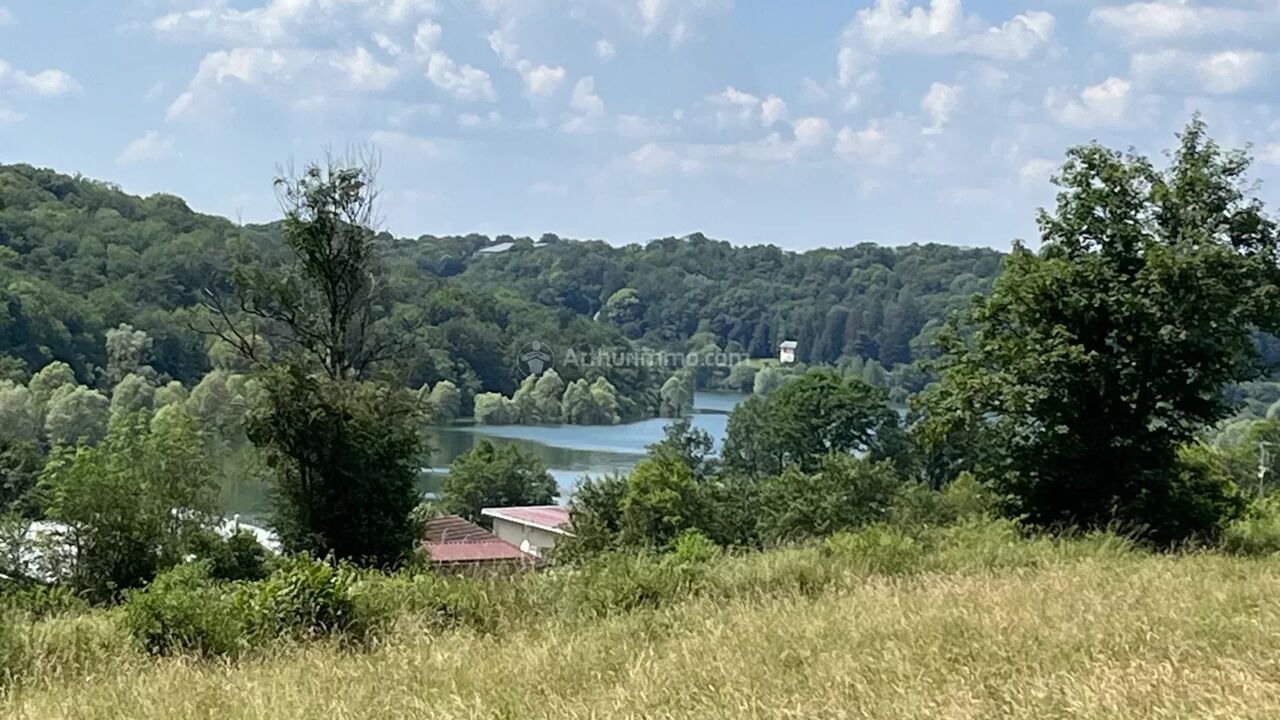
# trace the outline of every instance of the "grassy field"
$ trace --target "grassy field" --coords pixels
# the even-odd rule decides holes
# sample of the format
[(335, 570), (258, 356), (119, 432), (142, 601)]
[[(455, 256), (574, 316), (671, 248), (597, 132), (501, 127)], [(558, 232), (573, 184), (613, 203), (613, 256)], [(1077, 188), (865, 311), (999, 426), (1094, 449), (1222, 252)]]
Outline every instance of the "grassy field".
[[(176, 658), (152, 659), (110, 641), (111, 615), (54, 620), (46, 632), (83, 633), (83, 652), (98, 659), (93, 666), (69, 656), (47, 658), (47, 671), (0, 702), (0, 717), (29, 718), (919, 718), (1280, 718), (1280, 560), (1234, 558), (1212, 554), (1171, 556), (1150, 555), (1108, 542), (1016, 543), (945, 549), (889, 575), (836, 553), (794, 550), (714, 562), (706, 589), (670, 603), (589, 618), (553, 612), (484, 633), (466, 627), (444, 630), (409, 611), (371, 649), (351, 650), (329, 643), (277, 648), (233, 663)], [(55, 677), (60, 662), (78, 667)]]

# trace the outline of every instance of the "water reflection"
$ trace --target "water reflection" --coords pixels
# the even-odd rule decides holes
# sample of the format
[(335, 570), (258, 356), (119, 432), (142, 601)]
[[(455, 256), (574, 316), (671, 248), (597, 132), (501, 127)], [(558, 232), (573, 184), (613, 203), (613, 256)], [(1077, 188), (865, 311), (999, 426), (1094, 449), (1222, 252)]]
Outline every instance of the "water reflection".
[[(565, 502), (582, 476), (597, 476), (615, 472), (629, 472), (644, 455), (647, 446), (661, 439), (670, 420), (658, 418), (617, 426), (461, 426), (430, 429), (429, 436), (432, 446), (431, 467), (423, 473), (419, 487), (422, 493), (436, 493), (448, 465), (483, 439), (488, 439), (497, 444), (513, 444), (541, 459), (556, 480), (561, 491), (561, 501)], [(709, 433), (715, 442), (717, 453), (725, 435), (728, 413), (747, 396), (730, 393), (698, 393), (695, 397), (695, 413), (691, 419), (693, 425)], [(228, 513), (239, 513), (248, 522), (261, 521), (266, 507), (267, 489), (259, 483), (242, 482), (223, 488), (223, 500)]]

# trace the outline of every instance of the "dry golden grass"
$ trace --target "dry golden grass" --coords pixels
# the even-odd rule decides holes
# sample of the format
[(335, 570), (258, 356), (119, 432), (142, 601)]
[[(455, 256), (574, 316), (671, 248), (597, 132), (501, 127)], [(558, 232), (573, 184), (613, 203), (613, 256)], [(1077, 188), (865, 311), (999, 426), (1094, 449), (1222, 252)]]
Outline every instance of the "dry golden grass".
[(122, 657), (118, 666), (82, 680), (49, 682), (19, 691), (0, 707), (0, 718), (272, 718), (982, 718), (1280, 718), (1280, 561), (1203, 556), (1168, 557), (1135, 555), (1072, 559), (1026, 567), (852, 579), (812, 598), (793, 593), (726, 600), (696, 599), (659, 610), (639, 611), (602, 620), (545, 619), (517, 632), (483, 635), (465, 631), (432, 634), (408, 616), (380, 647), (359, 653), (323, 644), (296, 648), (232, 665)]

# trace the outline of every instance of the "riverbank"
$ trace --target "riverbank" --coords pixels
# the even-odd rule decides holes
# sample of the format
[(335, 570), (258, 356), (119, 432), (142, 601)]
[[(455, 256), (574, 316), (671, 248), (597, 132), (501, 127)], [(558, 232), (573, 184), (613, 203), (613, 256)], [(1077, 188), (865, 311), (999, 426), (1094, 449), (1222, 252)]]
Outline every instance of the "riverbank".
[(0, 716), (23, 718), (371, 718), (700, 718), (801, 717), (1112, 718), (1185, 717), (1268, 718), (1280, 714), (1280, 633), (1280, 558), (1245, 559), (1216, 554), (1156, 555), (1109, 536), (1062, 541), (1018, 538), (998, 524), (945, 531), (924, 546), (889, 541), (870, 532), (816, 546), (711, 560), (681, 568), (632, 564), (626, 573), (552, 573), (470, 594), (465, 609), (423, 600), (412, 585), (397, 585), (393, 594), (403, 605), (393, 625), (365, 650), (324, 643), (276, 647), (238, 661), (147, 658), (114, 631), (117, 612), (43, 621), (33, 630), (62, 644), (43, 655), (44, 673), (0, 704)]

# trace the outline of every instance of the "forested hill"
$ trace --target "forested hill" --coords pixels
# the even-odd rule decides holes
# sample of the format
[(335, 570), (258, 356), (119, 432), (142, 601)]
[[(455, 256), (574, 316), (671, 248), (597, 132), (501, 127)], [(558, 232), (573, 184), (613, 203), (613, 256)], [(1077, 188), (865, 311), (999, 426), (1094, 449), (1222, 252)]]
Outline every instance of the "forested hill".
[[(468, 237), (386, 239), (398, 302), (387, 312), (425, 319), (419, 352), (404, 373), (411, 384), (451, 379), (468, 394), (484, 391), (512, 392), (516, 382), (512, 352), (531, 337), (578, 347), (610, 347), (631, 340), (665, 348), (739, 347), (756, 356), (772, 355), (780, 338), (800, 340), (802, 359), (818, 363), (854, 353), (890, 364), (908, 361), (925, 350), (931, 329), (972, 293), (986, 290), (1001, 264), (998, 252), (933, 245), (890, 248), (866, 245), (796, 254), (770, 246), (736, 247), (699, 236), (621, 247), (545, 236), (539, 241)], [(276, 225), (240, 227), (224, 218), (196, 213), (174, 195), (132, 196), (109, 184), (22, 165), (0, 165), (0, 372), (17, 377), (58, 359), (69, 363), (83, 382), (94, 383), (106, 367), (105, 332), (127, 322), (152, 338), (151, 365), (162, 374), (191, 384), (210, 368), (206, 339), (190, 328), (202, 288), (228, 284), (233, 256), (269, 257), (279, 238)], [(621, 388), (651, 381), (638, 375), (608, 378)]]
[[(798, 340), (802, 361), (834, 363), (842, 356), (858, 355), (889, 366), (910, 361), (926, 352), (933, 333), (946, 316), (975, 293), (985, 292), (1001, 267), (1002, 255), (994, 250), (931, 245), (891, 248), (869, 244), (796, 253), (769, 246), (738, 247), (697, 234), (684, 238), (670, 238), (618, 248), (599, 241), (579, 242), (546, 235), (537, 241), (500, 237), (493, 241), (481, 236), (425, 238), (408, 249), (423, 270), (442, 277), (454, 277), (473, 287), (515, 289), (524, 297), (549, 306), (565, 307), (619, 327), (630, 338), (656, 347), (683, 347), (690, 338), (700, 347), (710, 339), (721, 349), (735, 345), (756, 357), (773, 355), (781, 339)], [(712, 338), (694, 338), (708, 332)]]

